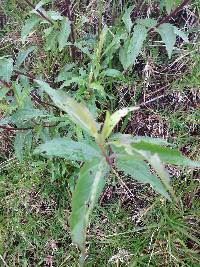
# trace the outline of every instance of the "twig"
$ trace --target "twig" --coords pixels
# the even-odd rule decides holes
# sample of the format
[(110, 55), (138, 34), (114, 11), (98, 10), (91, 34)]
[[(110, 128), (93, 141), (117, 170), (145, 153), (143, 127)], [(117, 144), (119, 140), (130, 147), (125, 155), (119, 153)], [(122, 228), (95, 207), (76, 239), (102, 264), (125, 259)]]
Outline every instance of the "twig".
[[(11, 127), (4, 125), (0, 125), (0, 129), (2, 129), (8, 131), (19, 131), (32, 130), (35, 128), (33, 127), (26, 127), (28, 128), (20, 127), (21, 128), (15, 127)], [(55, 127), (56, 125), (39, 125), (41, 126), (45, 128)], [(38, 124), (34, 125), (37, 126), (40, 124)]]
[(183, 7), (187, 5), (190, 1), (191, 0), (185, 0), (177, 7), (167, 16), (163, 18), (159, 21), (155, 27), (156, 28), (157, 28), (162, 24), (167, 22), (173, 17), (182, 9), (183, 9)]
[(0, 125), (0, 129), (3, 129), (7, 131), (22, 131), (27, 130), (31, 130), (34, 128), (29, 127), (31, 128), (19, 128), (11, 127), (3, 125)]
[(76, 56), (75, 50), (75, 46), (73, 45), (75, 42), (75, 34), (73, 22), (74, 22), (73, 16), (72, 16), (70, 8), (71, 4), (70, 0), (65, 0), (65, 9), (62, 13), (64, 16), (68, 17), (68, 18), (71, 22), (71, 32), (69, 37), (71, 44), (72, 42), (71, 51), (71, 55), (73, 60), (75, 60)]
[[(36, 9), (36, 11), (40, 16), (41, 17), (47, 21), (52, 25), (53, 25), (53, 22), (46, 16), (38, 9)], [(35, 9), (34, 3), (33, 5), (29, 0), (24, 0), (26, 3), (34, 9)]]
[(14, 72), (18, 75), (26, 76), (27, 77), (32, 80), (37, 79), (31, 74), (22, 72), (18, 70), (14, 70)]
[(0, 81), (5, 87), (10, 88), (11, 88), (11, 84), (8, 83), (0, 79)]
[(140, 104), (139, 103), (139, 107), (141, 107), (146, 106), (146, 105), (156, 101), (157, 100), (166, 96), (166, 95), (163, 94), (163, 95), (156, 97), (150, 100), (144, 102)]

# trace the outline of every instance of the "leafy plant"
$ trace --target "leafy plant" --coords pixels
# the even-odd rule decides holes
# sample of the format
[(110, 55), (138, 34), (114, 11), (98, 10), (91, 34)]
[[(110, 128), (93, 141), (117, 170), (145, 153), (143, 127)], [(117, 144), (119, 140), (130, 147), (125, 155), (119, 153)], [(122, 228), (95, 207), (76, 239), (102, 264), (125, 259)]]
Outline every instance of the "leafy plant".
[[(72, 239), (74, 243), (78, 245), (82, 253), (81, 262), (84, 263), (84, 254), (87, 228), (89, 223), (89, 217), (103, 189), (110, 172), (116, 173), (116, 169), (129, 175), (140, 182), (149, 184), (158, 192), (169, 200), (175, 199), (175, 195), (170, 185), (170, 179), (168, 174), (163, 165), (163, 163), (194, 167), (200, 167), (200, 163), (191, 160), (184, 156), (178, 151), (171, 148), (169, 143), (159, 139), (119, 134), (111, 135), (114, 128), (118, 123), (128, 112), (132, 112), (138, 109), (138, 107), (131, 107), (122, 109), (115, 112), (111, 115), (107, 111), (106, 116), (102, 129), (88, 109), (82, 104), (77, 102), (63, 92), (52, 89), (48, 84), (42, 81), (36, 80), (36, 82), (51, 98), (56, 105), (62, 110), (68, 113), (70, 119), (78, 125), (90, 135), (95, 140), (88, 142), (86, 139), (80, 142), (65, 138), (54, 139), (43, 144), (36, 148), (35, 153), (40, 153), (47, 156), (58, 156), (82, 162), (75, 189), (72, 198), (72, 210), (70, 218), (70, 226)], [(155, 174), (150, 170), (149, 163), (154, 170)]]
[[(82, 61), (74, 58), (70, 52), (67, 64), (61, 64), (54, 80), (47, 83), (41, 77), (41, 73), (37, 73), (37, 78), (31, 74), (22, 72), (20, 68), (26, 70), (24, 63), (29, 55), (39, 50), (37, 46), (32, 46), (21, 50), (15, 61), (9, 56), (0, 57), (0, 107), (5, 113), (5, 117), (0, 120), (1, 127), (6, 130), (7, 124), (14, 124), (17, 128), (8, 127), (7, 130), (17, 130), (14, 145), (16, 157), (22, 162), (25, 148), (29, 154), (38, 142), (44, 142), (34, 150), (34, 154), (41, 154), (46, 157), (62, 157), (67, 159), (72, 165), (80, 169), (75, 188), (72, 195), (72, 209), (70, 219), (71, 236), (74, 243), (78, 245), (82, 254), (80, 262), (84, 265), (86, 235), (91, 213), (106, 183), (107, 179), (112, 172), (117, 178), (119, 171), (142, 183), (149, 183), (152, 188), (170, 201), (176, 201), (176, 196), (170, 185), (170, 177), (163, 164), (172, 164), (180, 166), (200, 167), (199, 163), (191, 160), (183, 155), (164, 140), (160, 139), (116, 133), (115, 128), (119, 121), (129, 113), (138, 110), (139, 106), (129, 107), (117, 110), (112, 114), (107, 110), (103, 124), (98, 123), (96, 118), (103, 113), (101, 109), (97, 109), (96, 102), (104, 107), (107, 98), (113, 98), (107, 92), (107, 87), (112, 88), (112, 82), (126, 81), (126, 75), (133, 67), (152, 33), (160, 35), (168, 54), (168, 58), (172, 57), (177, 35), (188, 43), (187, 34), (165, 20), (158, 21), (154, 18), (144, 18), (133, 21), (131, 17), (134, 7), (131, 6), (125, 9), (118, 26), (104, 26), (100, 33), (89, 40), (77, 33), (76, 40), (72, 40), (73, 26), (70, 18), (52, 10), (46, 11), (43, 7), (51, 1), (39, 1), (30, 13), (22, 29), (21, 36), (22, 45), (26, 45), (27, 38), (37, 31), (42, 36), (45, 52), (52, 52), (64, 58), (67, 48), (76, 48), (81, 54)], [(163, 2), (169, 14), (175, 4), (170, 1)], [(46, 101), (44, 91), (53, 99), (54, 105)], [(53, 111), (57, 107), (68, 114), (68, 116)], [(87, 106), (74, 99), (87, 99)], [(55, 90), (49, 85), (57, 83), (59, 88)], [(69, 88), (71, 93), (65, 93)], [(70, 119), (76, 124), (71, 124)]]

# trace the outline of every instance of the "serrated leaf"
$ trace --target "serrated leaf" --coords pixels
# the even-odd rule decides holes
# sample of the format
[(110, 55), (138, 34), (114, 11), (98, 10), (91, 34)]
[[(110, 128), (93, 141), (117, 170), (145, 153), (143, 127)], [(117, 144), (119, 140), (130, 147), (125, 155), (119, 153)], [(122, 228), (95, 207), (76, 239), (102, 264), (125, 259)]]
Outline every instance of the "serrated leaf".
[(11, 121), (12, 123), (16, 123), (20, 122), (27, 121), (31, 120), (35, 118), (43, 118), (48, 116), (48, 113), (45, 111), (37, 109), (19, 109), (21, 110), (17, 110), (11, 117)]
[(131, 58), (128, 57), (128, 53), (127, 53), (130, 41), (130, 38), (127, 38), (125, 42), (124, 41), (124, 46), (122, 47), (120, 47), (119, 54), (119, 59), (124, 69), (125, 70), (126, 70), (132, 65), (133, 65)]
[(119, 77), (123, 77), (123, 75), (119, 70), (113, 69), (107, 69), (101, 72), (102, 77), (103, 76), (114, 77), (114, 78)]
[(140, 54), (142, 47), (147, 35), (147, 30), (144, 26), (140, 25), (136, 25), (134, 28), (134, 31), (129, 44), (128, 51), (128, 55), (132, 57), (133, 62), (135, 62), (136, 59), (139, 54)]
[(55, 51), (57, 47), (58, 35), (59, 34), (57, 30), (56, 30), (52, 27), (47, 28), (44, 32), (45, 32), (46, 39), (45, 37), (45, 50), (48, 51)]
[(137, 24), (139, 24), (148, 28), (154, 28), (156, 26), (157, 22), (157, 20), (150, 18), (144, 18), (146, 19), (141, 19), (137, 20)]
[(127, 158), (125, 160), (119, 157), (117, 157), (117, 159), (116, 163), (119, 170), (122, 171), (127, 174), (130, 175), (139, 182), (146, 183), (150, 184), (153, 188), (155, 190), (161, 194), (168, 199), (170, 199), (170, 197), (166, 189), (162, 183), (157, 176), (153, 175), (150, 171), (150, 169), (148, 165), (142, 160), (136, 159), (135, 158), (131, 156), (127, 156)]
[(148, 32), (146, 28), (146, 27), (143, 26), (139, 24), (138, 24), (134, 27), (134, 31), (132, 37), (126, 41), (124, 47), (120, 49), (119, 56), (120, 62), (122, 63), (123, 67), (125, 70), (132, 66), (135, 62), (142, 49), (144, 41), (145, 41)]
[(67, 80), (72, 77), (73, 77), (72, 71), (71, 73), (70, 70), (71, 70), (77, 65), (74, 63), (68, 63), (70, 64), (66, 64), (60, 71), (58, 76), (56, 80), (58, 82)]
[(176, 42), (176, 35), (174, 31), (174, 26), (169, 23), (163, 23), (165, 24), (161, 24), (156, 30), (161, 36), (162, 40), (164, 43), (165, 44), (169, 59), (170, 58), (171, 58), (174, 46)]
[(37, 15), (36, 14), (32, 15), (29, 19), (26, 20), (25, 24), (22, 29), (21, 35), (22, 41), (22, 43), (26, 43), (25, 42), (27, 38), (31, 33), (33, 29), (41, 20), (41, 18)]
[(129, 6), (131, 7), (127, 8), (122, 18), (122, 22), (123, 21), (128, 32), (129, 34), (131, 31), (131, 29), (133, 25), (131, 18), (131, 14), (133, 9), (133, 6)]
[(13, 59), (11, 58), (0, 57), (0, 78), (6, 82), (9, 82), (13, 71)]
[(68, 18), (66, 17), (64, 17), (61, 22), (61, 26), (60, 31), (58, 35), (59, 51), (62, 51), (65, 46), (67, 45), (67, 41), (69, 37), (71, 30), (70, 26), (70, 22)]
[(89, 161), (95, 158), (99, 158), (103, 155), (101, 155), (101, 151), (95, 145), (95, 147), (83, 142), (76, 142), (67, 138), (56, 138), (41, 145), (35, 149), (34, 154), (42, 154), (46, 156), (51, 156), (67, 158), (71, 160), (84, 161)]
[(193, 161), (181, 154), (178, 150), (167, 147), (165, 147), (155, 144), (148, 143), (144, 141), (142, 141), (137, 143), (132, 144), (132, 147), (138, 151), (141, 151), (146, 152), (146, 157), (148, 157), (148, 153), (150, 157), (150, 155), (157, 154), (161, 160), (163, 162), (175, 165), (183, 166), (196, 167), (200, 167), (200, 162)]
[(99, 81), (94, 81), (96, 82), (92, 82), (90, 85), (90, 89), (91, 88), (97, 91), (101, 96), (105, 97), (105, 93), (104, 88), (100, 83)]
[(174, 27), (173, 25), (175, 34), (182, 38), (184, 41), (188, 43), (189, 41), (186, 33), (180, 30), (175, 26)]
[(72, 98), (67, 95), (67, 94), (60, 90), (55, 90), (51, 88), (48, 84), (42, 81), (36, 80), (35, 81), (51, 98), (55, 104), (57, 106), (62, 110), (68, 113), (68, 114), (72, 120), (85, 130), (92, 136), (96, 138), (98, 135), (98, 125), (95, 120), (93, 116), (87, 108), (82, 104), (77, 102)]
[(15, 154), (18, 160), (21, 161), (23, 160), (23, 152), (24, 146), (28, 144), (29, 148), (30, 146), (30, 138), (29, 138), (30, 136), (32, 140), (32, 131), (30, 130), (28, 131), (20, 131), (16, 133), (14, 144)]
[(22, 66), (21, 65), (25, 60), (29, 54), (33, 52), (36, 48), (36, 46), (32, 46), (26, 50), (24, 50), (20, 51), (20, 52), (17, 57), (16, 62), (16, 66), (18, 67)]
[(94, 206), (97, 201), (99, 196), (103, 189), (105, 182), (104, 178), (107, 174), (109, 170), (107, 164), (104, 159), (100, 160), (95, 160), (90, 162), (85, 163), (81, 169), (80, 172), (77, 184), (72, 196), (72, 212), (70, 218), (70, 224), (71, 234), (73, 242), (77, 244), (82, 251), (84, 249), (84, 245), (86, 238), (86, 232), (89, 221), (89, 216)]
[(105, 140), (111, 133), (114, 128), (122, 118), (128, 114), (128, 113), (139, 109), (139, 107), (128, 107), (126, 108), (125, 108), (118, 110), (115, 112), (110, 116), (109, 117), (107, 112), (107, 114), (104, 126), (103, 125), (102, 135)]

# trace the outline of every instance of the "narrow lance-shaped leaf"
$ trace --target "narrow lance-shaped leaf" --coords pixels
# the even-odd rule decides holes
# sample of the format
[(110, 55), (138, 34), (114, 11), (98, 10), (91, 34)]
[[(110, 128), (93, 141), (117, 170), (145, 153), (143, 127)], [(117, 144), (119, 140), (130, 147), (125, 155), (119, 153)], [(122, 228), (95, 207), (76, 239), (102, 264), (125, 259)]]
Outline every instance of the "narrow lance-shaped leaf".
[(51, 88), (48, 84), (42, 81), (36, 80), (35, 80), (40, 87), (49, 95), (55, 104), (57, 106), (62, 110), (68, 113), (68, 114), (72, 120), (85, 130), (92, 136), (96, 138), (98, 135), (98, 125), (95, 120), (93, 116), (87, 108), (82, 104), (77, 102), (72, 98), (62, 91), (55, 90)]
[(123, 21), (125, 25), (128, 32), (129, 34), (131, 31), (131, 29), (133, 25), (131, 18), (131, 14), (133, 9), (133, 6), (132, 6), (128, 8), (127, 8), (122, 18)]
[(145, 41), (147, 34), (147, 29), (143, 26), (138, 24), (134, 27), (134, 31), (131, 39), (130, 42), (128, 49), (128, 55), (131, 56), (134, 63), (137, 57), (140, 53), (143, 45), (144, 40)]
[(4, 80), (5, 82), (9, 82), (13, 71), (13, 59), (11, 58), (0, 57), (0, 78)]
[(148, 32), (146, 27), (141, 25), (142, 24), (137, 24), (134, 28), (134, 30), (133, 34), (131, 38), (125, 42), (124, 48), (121, 48), (120, 50), (119, 57), (120, 61), (125, 69), (127, 69), (135, 63), (136, 59), (140, 53), (141, 51)]
[(71, 30), (70, 26), (70, 22), (68, 18), (66, 17), (64, 17), (61, 22), (61, 26), (60, 31), (58, 35), (59, 51), (62, 51), (65, 46), (67, 45), (67, 41), (69, 37)]
[(134, 111), (139, 109), (139, 107), (127, 107), (129, 108), (125, 108), (118, 110), (111, 115), (107, 112), (105, 122), (102, 131), (102, 137), (105, 139), (109, 136), (114, 128), (118, 123), (121, 119), (122, 118), (128, 114), (128, 112)]
[(25, 24), (23, 28), (22, 29), (21, 35), (22, 41), (22, 43), (25, 43), (26, 39), (30, 33), (31, 33), (33, 29), (41, 20), (41, 18), (35, 14), (34, 14), (28, 19), (27, 19)]
[(147, 152), (151, 154), (157, 154), (161, 160), (162, 161), (166, 163), (183, 166), (196, 167), (200, 167), (200, 162), (194, 161), (193, 161), (180, 153), (178, 150), (167, 147), (164, 147), (157, 144), (148, 143), (144, 141), (140, 141), (142, 142), (133, 143), (132, 146), (133, 148), (139, 152)]
[(117, 160), (116, 162), (118, 169), (122, 171), (127, 174), (131, 175), (134, 179), (140, 182), (150, 184), (153, 188), (155, 190), (161, 194), (168, 199), (170, 199), (170, 197), (167, 191), (168, 188), (165, 188), (165, 187), (162, 183), (159, 178), (150, 172), (150, 169), (148, 165), (143, 160), (137, 159), (133, 156), (127, 155), (125, 159), (124, 157), (117, 156)]
[(168, 173), (164, 167), (160, 159), (157, 154), (153, 154), (155, 155), (149, 156), (148, 154), (146, 158), (151, 165), (154, 169), (160, 178), (162, 182), (165, 186), (165, 187), (171, 194), (174, 198), (175, 199), (176, 199), (175, 194), (171, 186), (170, 185), (170, 178)]
[(85, 163), (81, 169), (76, 187), (72, 197), (72, 212), (70, 218), (70, 224), (71, 234), (73, 242), (77, 244), (82, 251), (84, 250), (84, 245), (86, 238), (86, 232), (89, 221), (89, 216), (94, 206), (97, 201), (99, 196), (103, 189), (105, 182), (104, 178), (108, 173), (108, 168), (107, 164), (103, 158), (100, 160), (95, 160), (90, 162)]
[(66, 158), (71, 160), (84, 161), (89, 161), (95, 158), (100, 158), (101, 156), (101, 152), (98, 148), (97, 146), (92, 146), (86, 143), (82, 142), (76, 142), (72, 140), (65, 138), (57, 138), (43, 144), (39, 146), (35, 149), (34, 154), (38, 154), (40, 153), (46, 156), (54, 156)]

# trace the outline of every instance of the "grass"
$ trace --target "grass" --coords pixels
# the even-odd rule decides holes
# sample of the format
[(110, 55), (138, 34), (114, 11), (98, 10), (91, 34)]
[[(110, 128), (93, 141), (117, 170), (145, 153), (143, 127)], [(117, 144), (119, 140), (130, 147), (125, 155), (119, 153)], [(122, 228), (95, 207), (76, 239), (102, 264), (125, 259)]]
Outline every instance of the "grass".
[[(125, 180), (135, 198), (128, 196), (125, 188), (117, 183), (108, 185), (107, 193), (100, 207), (96, 209), (91, 222), (87, 245), (88, 258), (86, 266), (127, 266), (147, 266), (199, 266), (199, 248), (200, 242), (198, 238), (199, 217), (198, 184), (197, 174), (187, 171), (178, 178), (174, 177), (174, 186), (180, 204), (176, 206), (153, 194), (152, 189), (142, 187), (129, 180)], [(70, 194), (66, 188), (69, 181), (64, 177), (52, 182), (51, 177), (45, 174), (47, 166), (44, 162), (38, 162), (36, 167), (30, 165), (30, 161), (20, 165), (5, 167), (0, 177), (1, 217), (0, 223), (1, 235), (1, 244), (0, 253), (4, 258), (7, 266), (50, 266), (46, 263), (51, 261), (56, 266), (77, 266), (78, 252), (71, 244), (67, 220), (70, 211), (69, 202)]]
[[(167, 166), (172, 178), (172, 183), (178, 199), (178, 204), (171, 203), (159, 196), (148, 186), (139, 184), (127, 177), (121, 176), (120, 182), (115, 176), (110, 178), (100, 199), (100, 205), (95, 209), (88, 232), (86, 266), (135, 266), (198, 267), (200, 263), (200, 240), (199, 231), (200, 227), (199, 178), (197, 171)], [(10, 267), (15, 266), (78, 266), (79, 250), (71, 242), (68, 221), (70, 210), (71, 197), (75, 182), (78, 167), (70, 164), (66, 160), (46, 159), (26, 154), (22, 163), (14, 157), (13, 150), (14, 133), (0, 131), (0, 142), (2, 146), (0, 153), (0, 211), (0, 266)], [(127, 117), (119, 127), (120, 131), (133, 134), (164, 137), (170, 140), (185, 154), (197, 160), (199, 154), (199, 126), (198, 91), (200, 83), (199, 74), (199, 65), (200, 59), (198, 52), (199, 43), (195, 33), (191, 36), (192, 42), (180, 49), (180, 55), (168, 60), (164, 51), (158, 46), (151, 48), (147, 44), (144, 50), (133, 70), (124, 74), (125, 78), (117, 81), (110, 78), (104, 79), (108, 101), (104, 99), (98, 105), (103, 113), (106, 109), (113, 110), (162, 96), (143, 108), (132, 116)], [(0, 56), (19, 53), (14, 49), (21, 49), (21, 42), (13, 36), (18, 35), (27, 13), (15, 0), (9, 0), (2, 10), (8, 17), (8, 21), (0, 34), (5, 43), (0, 43)], [(122, 6), (115, 1), (109, 7), (101, 0), (99, 14), (95, 2), (88, 9), (84, 1), (77, 1), (77, 25), (81, 24), (82, 13), (86, 15), (92, 20), (84, 29), (77, 27), (78, 37), (84, 36), (89, 30), (93, 34), (99, 30), (98, 24), (102, 19), (102, 9), (107, 12), (106, 18), (109, 23), (117, 17), (116, 22), (121, 15)], [(59, 69), (69, 61), (69, 55), (65, 52), (58, 55), (40, 49), (35, 57), (26, 62), (25, 69), (31, 65), (33, 73), (42, 73), (53, 83)], [(93, 109), (93, 101), (83, 85), (75, 94), (79, 98), (84, 98)], [(36, 34), (30, 43), (39, 42), (41, 48), (41, 36)], [(200, 3), (193, 1), (192, 6), (198, 11)], [(48, 138), (51, 134), (56, 136), (56, 130), (49, 133), (42, 138)], [(82, 133), (77, 129), (77, 136), (81, 139)], [(145, 71), (145, 66), (151, 66), (150, 71)], [(83, 62), (86, 69), (87, 60)], [(74, 85), (72, 92), (76, 89)]]

